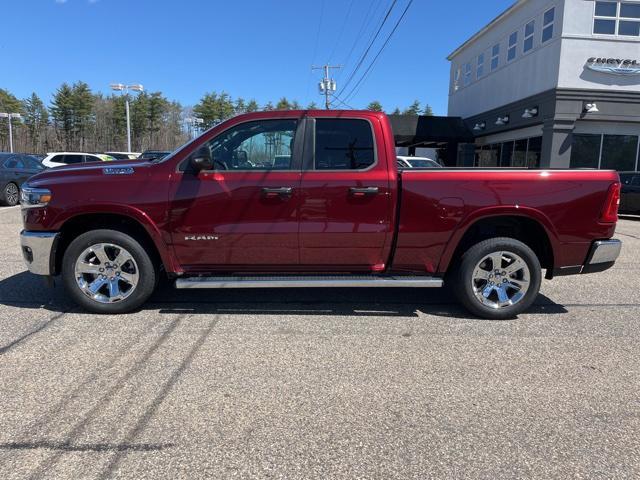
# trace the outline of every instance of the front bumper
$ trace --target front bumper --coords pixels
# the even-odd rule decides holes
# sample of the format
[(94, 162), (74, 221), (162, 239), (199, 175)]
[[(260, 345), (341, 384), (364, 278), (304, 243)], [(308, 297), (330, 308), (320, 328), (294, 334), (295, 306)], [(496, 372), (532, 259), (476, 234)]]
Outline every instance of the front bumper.
[(22, 231), (20, 235), (21, 241), (21, 248), (24, 260), (29, 271), (35, 274), (48, 276), (55, 274), (55, 250), (60, 236), (59, 232), (42, 232)]
[(593, 243), (582, 271), (582, 273), (591, 273), (600, 272), (612, 267), (619, 256), (622, 248), (622, 244), (621, 240), (612, 239), (608, 240), (600, 240)]

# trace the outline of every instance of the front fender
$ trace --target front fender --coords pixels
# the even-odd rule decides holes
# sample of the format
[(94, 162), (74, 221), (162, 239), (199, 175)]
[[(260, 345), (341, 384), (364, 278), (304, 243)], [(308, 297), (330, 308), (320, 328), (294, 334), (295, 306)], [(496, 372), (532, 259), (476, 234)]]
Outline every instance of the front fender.
[(160, 256), (167, 272), (181, 273), (182, 269), (173, 254), (173, 250), (169, 246), (168, 236), (148, 214), (140, 209), (129, 205), (121, 204), (93, 204), (89, 206), (83, 206), (79, 205), (67, 208), (60, 212), (55, 218), (51, 225), (51, 229), (58, 231), (62, 229), (66, 223), (75, 219), (81, 216), (89, 216), (93, 214), (107, 214), (126, 217), (136, 222), (142, 226), (153, 242)]

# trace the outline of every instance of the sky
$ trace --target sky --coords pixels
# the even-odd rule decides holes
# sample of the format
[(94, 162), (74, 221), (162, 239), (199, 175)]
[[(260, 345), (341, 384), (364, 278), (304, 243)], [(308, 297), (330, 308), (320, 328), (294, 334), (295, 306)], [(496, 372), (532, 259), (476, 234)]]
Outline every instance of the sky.
[(94, 91), (108, 93), (110, 83), (142, 83), (148, 91), (160, 91), (168, 98), (186, 106), (196, 104), (205, 92), (225, 91), (233, 97), (254, 98), (261, 104), (286, 96), (305, 105), (312, 101), (322, 103), (317, 84), (322, 74), (309, 67), (329, 62), (344, 67), (331, 73), (337, 82), (339, 96), (353, 108), (363, 108), (372, 100), (379, 100), (386, 110), (405, 107), (415, 100), (430, 104), (436, 114), (446, 115), (450, 64), (445, 58), (467, 39), (512, 4), (514, 0), (414, 0), (402, 21), (366, 77), (355, 90), (351, 91), (385, 41), (410, 0), (397, 0), (383, 29), (351, 81), (347, 83), (362, 54), (369, 44), (393, 0), (0, 0), (0, 9), (3, 19), (3, 34), (0, 38), (0, 87), (23, 99), (35, 91), (48, 105), (55, 90), (64, 82), (86, 81)]

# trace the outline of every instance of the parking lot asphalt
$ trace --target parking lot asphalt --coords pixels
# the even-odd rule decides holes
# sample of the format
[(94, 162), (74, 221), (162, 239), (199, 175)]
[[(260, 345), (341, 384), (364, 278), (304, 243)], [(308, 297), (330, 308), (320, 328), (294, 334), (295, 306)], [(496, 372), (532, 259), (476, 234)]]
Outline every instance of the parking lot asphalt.
[(0, 479), (303, 478), (417, 478), (640, 478), (640, 221), (621, 220), (617, 236), (624, 241), (622, 257), (613, 269), (599, 274), (545, 280), (541, 295), (531, 310), (516, 320), (495, 322), (472, 318), (442, 291), (402, 289), (368, 290), (297, 290), (177, 291), (165, 286), (141, 312), (110, 317), (85, 314), (67, 300), (60, 285), (48, 290), (40, 279), (25, 272), (19, 249), (20, 210), (0, 209)]

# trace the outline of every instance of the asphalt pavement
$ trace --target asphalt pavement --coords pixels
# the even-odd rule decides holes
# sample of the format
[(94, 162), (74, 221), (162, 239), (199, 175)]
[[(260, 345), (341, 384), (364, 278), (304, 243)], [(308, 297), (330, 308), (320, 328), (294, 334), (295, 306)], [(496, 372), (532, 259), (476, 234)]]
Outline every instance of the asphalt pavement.
[(165, 285), (141, 312), (110, 317), (85, 314), (68, 301), (60, 285), (50, 289), (25, 270), (19, 250), (20, 210), (0, 208), (0, 479), (173, 479), (280, 478), (284, 479), (567, 478), (628, 479), (640, 477), (640, 220), (621, 220), (617, 235), (624, 243), (622, 257), (613, 269), (599, 274), (545, 280), (540, 297), (529, 312), (510, 322), (473, 319), (441, 289), (176, 291)]

